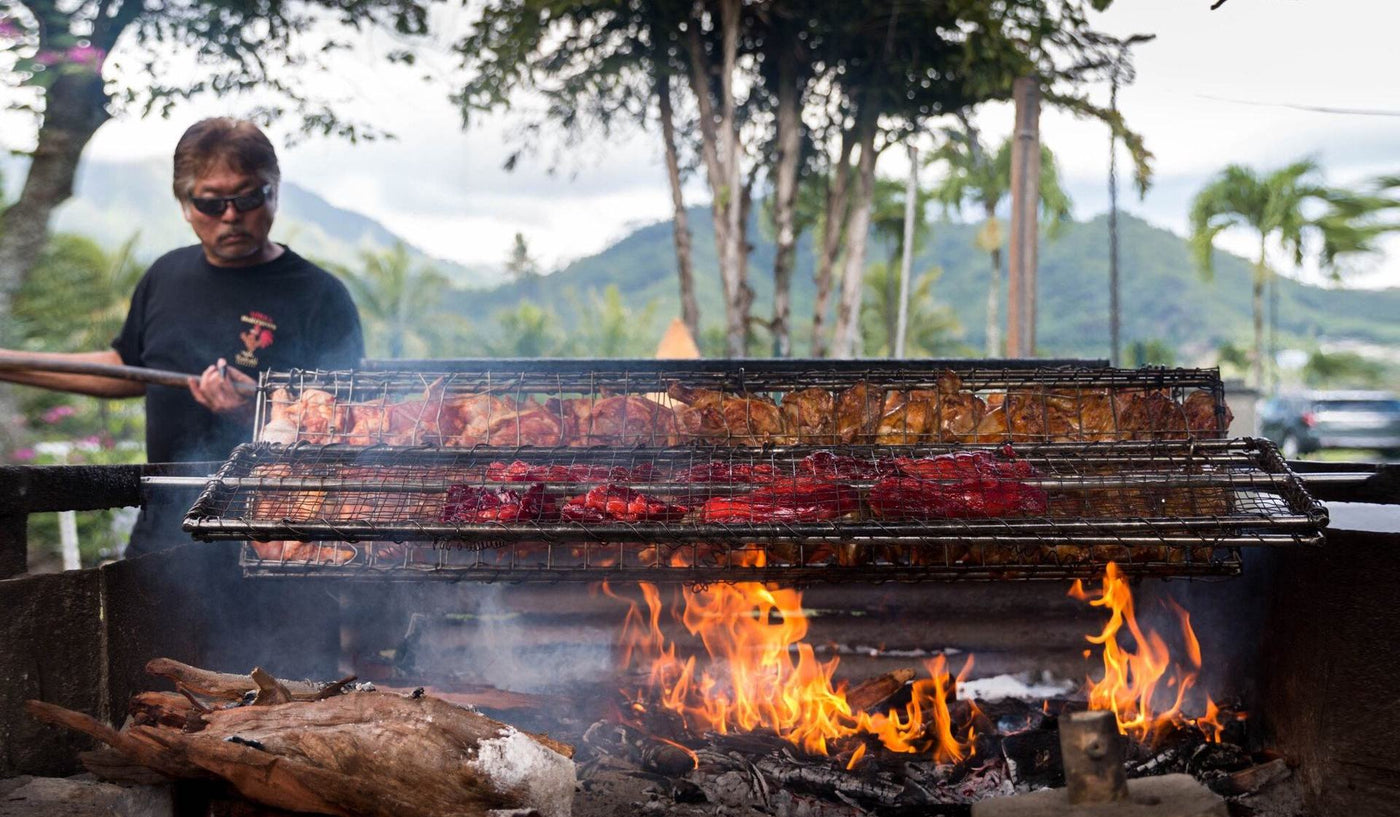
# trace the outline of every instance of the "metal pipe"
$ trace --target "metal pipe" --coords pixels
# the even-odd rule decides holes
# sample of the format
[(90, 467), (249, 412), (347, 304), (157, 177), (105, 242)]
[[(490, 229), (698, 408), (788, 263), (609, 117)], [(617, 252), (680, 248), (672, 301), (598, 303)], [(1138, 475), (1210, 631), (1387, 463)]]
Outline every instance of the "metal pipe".
[[(192, 377), (197, 380), (197, 376), (165, 370), (123, 365), (107, 364), (85, 361), (60, 360), (38, 355), (14, 354), (0, 358), (0, 370), (46, 372), (86, 375), (184, 388)], [(232, 387), (241, 394), (252, 396), (257, 393), (257, 387), (253, 384), (231, 382)]]

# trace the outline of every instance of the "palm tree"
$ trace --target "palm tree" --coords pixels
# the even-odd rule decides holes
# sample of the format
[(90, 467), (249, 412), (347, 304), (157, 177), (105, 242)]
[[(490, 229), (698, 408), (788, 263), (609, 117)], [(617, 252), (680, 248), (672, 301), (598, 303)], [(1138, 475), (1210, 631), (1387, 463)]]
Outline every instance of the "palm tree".
[(349, 289), (365, 324), (369, 354), (392, 358), (433, 356), (450, 350), (465, 334), (465, 322), (459, 315), (441, 310), (445, 292), (450, 286), (448, 279), (432, 267), (419, 265), (416, 269), (405, 245), (400, 241), (388, 250), (361, 252), (361, 270), (335, 269)]
[[(905, 354), (909, 357), (932, 356), (953, 356), (965, 353), (968, 349), (958, 340), (963, 330), (950, 306), (935, 301), (932, 290), (942, 271), (937, 267), (918, 276), (911, 284), (908, 305), (908, 334)], [(889, 331), (899, 308), (898, 295), (899, 262), (897, 258), (888, 262), (877, 262), (868, 266), (865, 278), (866, 294), (862, 301), (861, 327), (865, 354), (871, 357), (888, 357), (894, 354), (893, 336)]]
[[(883, 267), (895, 274), (879, 274), (885, 290), (877, 297), (894, 307), (883, 312), (885, 323), (885, 345), (891, 356), (897, 347), (898, 295), (901, 277), (898, 273), (904, 249), (904, 230), (906, 202), (909, 193), (906, 182), (877, 177), (872, 203), (871, 222), (872, 232), (880, 242), (889, 248), (889, 256)], [(917, 253), (928, 233), (925, 212), (930, 195), (921, 189), (914, 197), (914, 230), (912, 242), (912, 252)], [(867, 286), (870, 286), (871, 272), (867, 270)]]
[[(1253, 384), (1264, 389), (1264, 292), (1276, 277), (1267, 260), (1272, 245), (1291, 257), (1295, 266), (1303, 263), (1308, 239), (1320, 241), (1318, 259), (1322, 269), (1334, 272), (1341, 257), (1375, 252), (1377, 238), (1390, 228), (1374, 223), (1373, 216), (1388, 203), (1383, 198), (1330, 188), (1322, 183), (1320, 166), (1312, 159), (1303, 159), (1266, 174), (1241, 165), (1229, 165), (1196, 195), (1191, 210), (1191, 247), (1198, 268), (1207, 279), (1213, 275), (1213, 242), (1220, 233), (1233, 228), (1246, 228), (1256, 235), (1258, 251), (1252, 278), (1252, 302), (1254, 337), (1252, 354)], [(1321, 216), (1309, 218), (1308, 213), (1319, 207), (1325, 208)]]
[[(966, 204), (980, 209), (983, 215), (983, 224), (975, 239), (978, 247), (989, 255), (991, 265), (987, 304), (986, 353), (989, 358), (1001, 355), (999, 305), (1001, 298), (1001, 249), (1007, 235), (996, 212), (1010, 191), (1012, 140), (1008, 137), (994, 154), (988, 153), (977, 129), (963, 117), (961, 127), (944, 129), (945, 140), (930, 156), (928, 164), (943, 164), (945, 171), (944, 179), (932, 192), (933, 198), (942, 204), (945, 215), (961, 211)], [(1057, 165), (1050, 148), (1042, 143), (1040, 185), (1041, 219), (1047, 235), (1054, 238), (1071, 214), (1072, 203), (1061, 185)]]

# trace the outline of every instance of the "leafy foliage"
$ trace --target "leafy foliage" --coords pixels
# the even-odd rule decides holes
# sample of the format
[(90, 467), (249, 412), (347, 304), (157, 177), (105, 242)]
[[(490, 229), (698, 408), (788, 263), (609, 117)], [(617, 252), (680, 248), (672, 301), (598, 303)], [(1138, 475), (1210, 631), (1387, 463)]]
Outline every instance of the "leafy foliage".
[[(936, 268), (921, 274), (911, 283), (908, 313), (908, 332), (904, 353), (909, 357), (950, 357), (967, 354), (970, 350), (961, 341), (961, 326), (956, 316), (948, 306), (937, 301), (932, 290), (942, 272)], [(868, 266), (865, 282), (866, 295), (862, 303), (862, 336), (865, 357), (889, 357), (894, 354), (888, 327), (893, 324), (898, 307), (896, 282), (899, 274), (898, 264), (878, 262)]]
[(1339, 352), (1327, 353), (1317, 349), (1309, 356), (1301, 372), (1305, 385), (1314, 388), (1374, 388), (1385, 384), (1388, 372), (1382, 363), (1364, 357), (1354, 352)]
[[(133, 289), (143, 270), (130, 255), (138, 237), (134, 235), (111, 254), (83, 236), (60, 234), (52, 236), (39, 261), (37, 270), (17, 295), (13, 309), (23, 347), (31, 351), (59, 352), (86, 351), (108, 347), (120, 330)], [(21, 417), (31, 418), (20, 431), (19, 447), (12, 453), (16, 462), (44, 465), (137, 463), (143, 460), (144, 411), (140, 401), (111, 401), (77, 395), (26, 389), (19, 391)], [(77, 533), (83, 565), (91, 566), (118, 553), (134, 520), (134, 509), (113, 509), (76, 513)], [(34, 569), (43, 569), (46, 563), (58, 564), (59, 524), (55, 514), (32, 515), (29, 532)]]
[(635, 311), (626, 304), (617, 285), (608, 286), (602, 293), (591, 291), (586, 299), (577, 300), (580, 305), (579, 331), (571, 352), (582, 357), (608, 358), (647, 357), (654, 351), (658, 338), (655, 318), (658, 304), (654, 299)]
[(25, 347), (37, 351), (82, 352), (106, 348), (119, 333), (130, 305), (130, 297), (145, 268), (132, 257), (140, 234), (134, 234), (110, 254), (87, 237), (60, 233), (52, 236), (40, 258), (35, 274), (29, 278), (18, 294), (12, 311)]
[[(1235, 163), (1226, 167), (1195, 196), (1190, 214), (1192, 255), (1197, 267), (1206, 278), (1213, 274), (1214, 241), (1224, 231), (1237, 228), (1249, 229), (1257, 237), (1259, 249), (1253, 273), (1254, 385), (1262, 387), (1266, 357), (1263, 336), (1263, 291), (1274, 282), (1275, 271), (1269, 266), (1267, 248), (1272, 245), (1283, 251), (1295, 266), (1303, 263), (1309, 237), (1320, 243), (1319, 260), (1324, 268), (1335, 269), (1340, 257), (1376, 253), (1378, 238), (1393, 227), (1373, 221), (1374, 214), (1390, 205), (1388, 199), (1325, 186), (1319, 165), (1312, 159), (1303, 159), (1266, 174)], [(1318, 207), (1326, 207), (1320, 216), (1311, 215)]]
[(387, 251), (364, 251), (360, 270), (332, 266), (350, 290), (365, 326), (367, 354), (391, 358), (447, 356), (467, 334), (465, 318), (442, 309), (443, 298), (450, 285), (447, 278), (426, 264), (415, 267), (404, 244), (400, 242)]
[[(343, 119), (330, 101), (316, 97), (299, 78), (307, 70), (327, 70), (330, 54), (348, 47), (347, 36), (370, 27), (381, 27), (408, 38), (427, 31), (428, 3), (411, 0), (305, 0), (301, 2), (208, 0), (187, 0), (171, 3), (148, 3), (143, 0), (65, 3), (48, 0), (0, 0), (0, 76), (8, 85), (33, 88), (28, 107), (36, 113), (43, 109), (42, 96), (63, 73), (103, 73), (112, 77), (140, 77), (142, 81), (128, 84), (111, 81), (106, 91), (111, 113), (167, 114), (175, 102), (207, 92), (227, 97), (255, 89), (271, 93), (279, 101), (254, 109), (252, 116), (266, 123), (290, 113), (296, 115), (301, 132), (335, 135), (355, 140), (385, 135), (378, 127)], [(186, 64), (191, 59), (198, 68), (192, 72)]]

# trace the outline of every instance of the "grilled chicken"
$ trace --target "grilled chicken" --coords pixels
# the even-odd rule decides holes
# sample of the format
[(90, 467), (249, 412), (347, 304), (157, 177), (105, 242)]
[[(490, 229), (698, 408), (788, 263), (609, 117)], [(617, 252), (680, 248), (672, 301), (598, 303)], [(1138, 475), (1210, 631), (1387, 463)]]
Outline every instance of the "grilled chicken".
[(1186, 415), (1179, 404), (1161, 391), (1133, 393), (1118, 410), (1119, 428), (1119, 439), (1150, 440), (1163, 440), (1186, 439), (1188, 435)]
[(611, 446), (633, 446), (642, 445), (661, 446), (675, 444), (679, 437), (679, 428), (673, 410), (645, 397), (634, 395), (620, 395), (600, 398), (580, 398), (562, 401), (551, 401), (550, 408), (557, 406), (566, 420), (568, 444), (578, 446), (606, 445)]
[(488, 431), (493, 422), (504, 416), (513, 414), (517, 409), (513, 400), (489, 395), (462, 395), (446, 399), (443, 405), (443, 413), (439, 425), (446, 445), (467, 447), (486, 444)]
[(786, 441), (791, 444), (819, 445), (833, 442), (834, 419), (836, 400), (828, 389), (814, 387), (786, 393), (782, 400), (780, 406)]
[(1210, 391), (1197, 390), (1188, 395), (1182, 406), (1186, 419), (1188, 429), (1194, 434), (1204, 437), (1224, 437), (1233, 419), (1233, 414), (1227, 404), (1224, 408), (1224, 428), (1218, 426), (1215, 397)]
[(702, 437), (737, 445), (761, 445), (784, 438), (783, 419), (778, 407), (772, 400), (765, 397), (731, 395), (716, 390), (688, 387), (674, 382), (668, 390), (668, 396), (684, 405), (677, 411), (682, 427)]
[(836, 401), (836, 423), (835, 434), (839, 441), (845, 443), (867, 442), (874, 427), (883, 413), (884, 403), (884, 396), (881, 390), (873, 388), (866, 382), (861, 382), (841, 392)]
[(521, 446), (552, 447), (564, 445), (564, 421), (560, 414), (528, 399), (517, 411), (507, 413), (492, 420), (486, 430), (485, 441), (492, 446)]

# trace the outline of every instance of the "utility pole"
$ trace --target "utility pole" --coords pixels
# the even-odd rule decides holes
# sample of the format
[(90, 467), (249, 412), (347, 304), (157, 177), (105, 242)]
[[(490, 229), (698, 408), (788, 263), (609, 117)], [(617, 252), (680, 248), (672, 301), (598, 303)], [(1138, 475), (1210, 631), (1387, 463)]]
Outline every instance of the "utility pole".
[(907, 331), (909, 292), (915, 227), (916, 199), (919, 193), (918, 180), (917, 147), (911, 142), (907, 146), (910, 169), (906, 190), (900, 282), (894, 358), (903, 358), (905, 354), (905, 342)]
[[(1121, 365), (1120, 327), (1119, 256), (1117, 160), (1117, 131), (1110, 129), (1109, 184), (1110, 207), (1108, 217), (1110, 251), (1109, 258), (1110, 334), (1110, 366), (1117, 367)], [(1116, 113), (1120, 68), (1123, 54), (1121, 50), (1111, 70), (1110, 85), (1110, 111)]]
[(1029, 358), (1035, 355), (1035, 315), (1040, 163), (1040, 144), (1038, 127), (1040, 98), (1040, 90), (1037, 77), (1021, 77), (1014, 80), (1015, 126), (1011, 158), (1011, 190), (1012, 202), (1009, 257), (1008, 317), (1007, 356), (1014, 358)]

